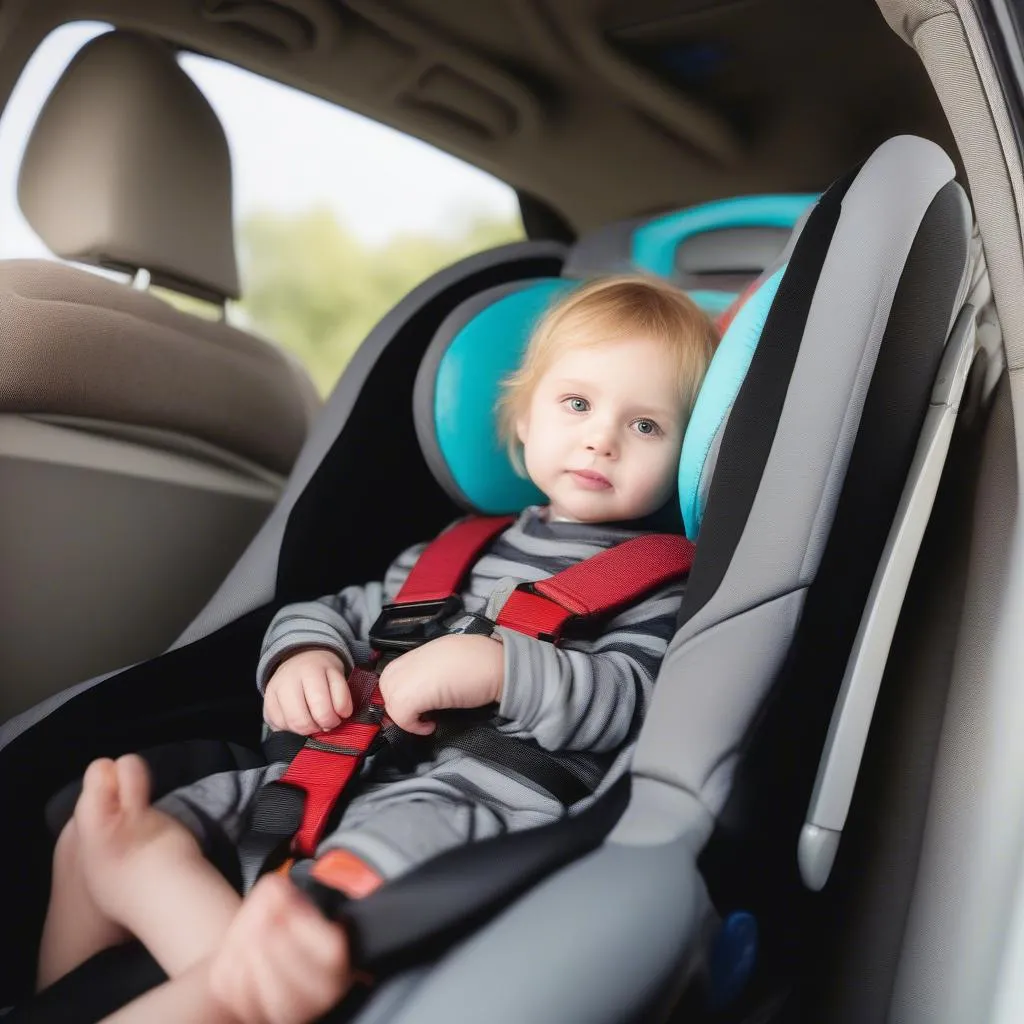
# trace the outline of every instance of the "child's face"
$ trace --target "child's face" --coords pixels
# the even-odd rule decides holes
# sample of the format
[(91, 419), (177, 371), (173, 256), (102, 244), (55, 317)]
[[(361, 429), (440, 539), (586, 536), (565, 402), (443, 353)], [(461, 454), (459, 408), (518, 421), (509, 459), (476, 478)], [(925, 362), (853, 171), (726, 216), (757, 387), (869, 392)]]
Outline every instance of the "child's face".
[(684, 428), (682, 404), (678, 390), (678, 369), (666, 346), (642, 336), (627, 340), (571, 348), (558, 355), (536, 386), (525, 414), (517, 421), (517, 431), (524, 448), (524, 462), (530, 478), (549, 498), (553, 515), (583, 522), (600, 522), (635, 519), (661, 508), (675, 488)]

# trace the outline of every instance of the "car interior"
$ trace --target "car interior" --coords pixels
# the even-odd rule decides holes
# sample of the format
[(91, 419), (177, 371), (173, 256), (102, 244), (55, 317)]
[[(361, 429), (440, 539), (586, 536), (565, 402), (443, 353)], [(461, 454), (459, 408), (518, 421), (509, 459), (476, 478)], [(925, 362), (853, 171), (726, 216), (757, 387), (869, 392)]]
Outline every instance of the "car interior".
[[(161, 978), (137, 944), (94, 959), (39, 996), (31, 996), (53, 842), (91, 758), (147, 751), (159, 793), (191, 772), (166, 751), (216, 739), (220, 768), (258, 757), (261, 717), (253, 678), (261, 634), (279, 606), (379, 576), (399, 548), (430, 536), (461, 512), (515, 513), (536, 498), (507, 460), (490, 420), (498, 385), (551, 299), (598, 275), (635, 270), (673, 281), (719, 321), (723, 334), (686, 433), (678, 481), (683, 525), (697, 549), (679, 620), (625, 781), (599, 791), (566, 820), (444, 854), (342, 911), (359, 966), (377, 978), (328, 1017), (352, 1021), (1009, 1022), (1024, 1012), (1024, 863), (1021, 652), (1024, 586), (1017, 521), (1024, 284), (1021, 59), (1015, 10), (998, 0), (719, 0), (503, 0), (488, 4), (410, 0), (155, 1), (0, 3), (0, 96), (51, 29), (85, 17), (111, 24), (70, 63), (34, 124), (19, 172), (18, 204), (61, 264), (37, 259), (0, 261), (0, 538), (4, 593), (0, 625), (0, 807), (7, 826), (0, 1003), (11, 1021), (98, 1020)], [(354, 110), (464, 159), (515, 187), (527, 239), (467, 257), (417, 285), (369, 332), (325, 402), (292, 356), (257, 335), (170, 306), (149, 289), (159, 284), (219, 308), (241, 292), (232, 226), (232, 159), (216, 114), (176, 61), (179, 52), (208, 54)], [(128, 271), (129, 284), (95, 274), (94, 267)]]

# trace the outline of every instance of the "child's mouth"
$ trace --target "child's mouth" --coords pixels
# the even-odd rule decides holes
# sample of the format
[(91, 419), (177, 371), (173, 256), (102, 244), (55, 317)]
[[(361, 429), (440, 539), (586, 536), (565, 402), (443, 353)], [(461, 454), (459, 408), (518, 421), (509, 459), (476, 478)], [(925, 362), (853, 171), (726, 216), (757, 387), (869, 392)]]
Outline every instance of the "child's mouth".
[(588, 470), (573, 470), (569, 472), (580, 487), (591, 490), (603, 490), (611, 488), (611, 483), (606, 477), (596, 471)]

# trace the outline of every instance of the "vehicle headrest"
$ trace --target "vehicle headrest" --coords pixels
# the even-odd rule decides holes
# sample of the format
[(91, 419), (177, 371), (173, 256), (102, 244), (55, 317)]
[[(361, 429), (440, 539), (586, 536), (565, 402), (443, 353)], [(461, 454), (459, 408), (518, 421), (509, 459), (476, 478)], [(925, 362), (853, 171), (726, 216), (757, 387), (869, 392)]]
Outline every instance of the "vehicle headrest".
[(640, 270), (666, 278), (681, 286), (701, 308), (714, 317), (723, 314), (760, 275), (777, 264), (794, 230), (817, 199), (817, 194), (751, 195), (722, 199), (652, 217), (627, 219), (602, 227), (581, 237), (570, 251), (565, 270), (566, 276), (581, 278)]
[[(483, 514), (508, 514), (547, 500), (529, 480), (519, 476), (498, 436), (495, 412), (501, 381), (518, 366), (533, 329), (546, 310), (580, 283), (562, 278), (548, 278), (496, 286), (469, 299), (454, 310), (440, 326), (421, 363), (414, 389), (414, 416), (419, 442), (432, 472), (449, 495), (463, 507)], [(699, 394), (685, 435), (679, 470), (679, 503), (688, 538), (697, 538), (722, 435), (731, 407), (746, 375), (769, 310), (785, 270), (783, 265), (754, 288), (721, 340)]]
[(171, 49), (156, 39), (117, 30), (97, 37), (79, 50), (48, 98), (29, 137), (19, 174), (18, 198), (25, 217), (51, 250), (61, 258), (121, 270), (147, 269), (155, 282), (216, 302), (240, 294), (233, 235), (230, 155), (223, 129), (206, 99), (178, 64)]

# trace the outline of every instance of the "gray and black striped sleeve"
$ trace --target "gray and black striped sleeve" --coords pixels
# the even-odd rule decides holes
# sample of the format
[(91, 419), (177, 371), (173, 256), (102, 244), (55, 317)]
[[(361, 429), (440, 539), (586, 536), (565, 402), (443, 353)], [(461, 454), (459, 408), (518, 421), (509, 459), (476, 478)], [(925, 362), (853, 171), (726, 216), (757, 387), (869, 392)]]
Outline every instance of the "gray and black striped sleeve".
[(568, 641), (558, 647), (499, 626), (505, 654), (505, 682), (498, 715), (508, 720), (502, 731), (531, 736), (547, 749), (602, 752), (617, 749), (630, 737), (636, 723), (646, 710), (658, 669), (674, 633), (684, 585), (680, 581), (660, 590), (608, 622), (599, 638), (591, 641)]
[(353, 666), (367, 662), (370, 656), (368, 634), (383, 605), (394, 598), (426, 544), (420, 544), (406, 550), (389, 566), (383, 581), (347, 587), (337, 594), (285, 606), (278, 611), (265, 634), (257, 671), (257, 684), (262, 695), (274, 670), (290, 655), (302, 649), (325, 648), (336, 652), (350, 671)]

